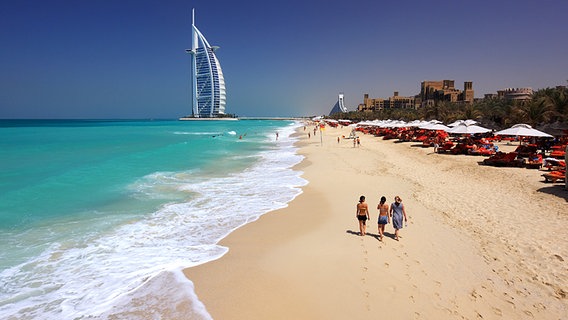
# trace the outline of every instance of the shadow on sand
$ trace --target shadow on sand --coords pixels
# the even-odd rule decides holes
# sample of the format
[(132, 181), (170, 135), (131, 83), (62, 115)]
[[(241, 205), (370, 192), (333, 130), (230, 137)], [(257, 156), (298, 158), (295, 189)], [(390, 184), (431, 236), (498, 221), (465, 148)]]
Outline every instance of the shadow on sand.
[[(366, 235), (374, 238), (377, 240), (379, 240), (379, 235), (380, 234), (376, 233), (367, 232)], [(390, 233), (385, 231), (383, 234), (385, 235), (383, 236), (390, 238), (394, 240), (395, 238), (395, 237), (394, 233)], [(360, 236), (359, 231), (347, 230), (346, 233), (356, 236)]]
[(540, 192), (556, 196), (556, 197), (561, 198), (568, 202), (568, 190), (565, 189), (565, 185), (564, 183), (560, 184), (555, 184), (551, 185), (550, 183), (542, 182), (548, 186), (540, 188), (536, 191)]

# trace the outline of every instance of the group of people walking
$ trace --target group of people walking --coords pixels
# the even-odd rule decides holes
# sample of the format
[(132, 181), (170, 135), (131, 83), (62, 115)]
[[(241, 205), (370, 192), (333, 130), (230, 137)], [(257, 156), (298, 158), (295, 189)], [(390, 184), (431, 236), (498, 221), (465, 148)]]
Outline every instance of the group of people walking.
[[(378, 224), (379, 240), (383, 241), (385, 225), (390, 224), (391, 218), (395, 232), (394, 238), (398, 241), (399, 239), (399, 230), (403, 228), (403, 220), (405, 224), (407, 220), (406, 212), (401, 198), (398, 195), (394, 197), (394, 202), (389, 206), (386, 202), (386, 197), (382, 196), (378, 205), (377, 204), (378, 216)], [(360, 233), (361, 237), (366, 235), (366, 221), (370, 219), (368, 204), (365, 201), (365, 196), (360, 196), (359, 203), (357, 204), (356, 217), (359, 222)]]

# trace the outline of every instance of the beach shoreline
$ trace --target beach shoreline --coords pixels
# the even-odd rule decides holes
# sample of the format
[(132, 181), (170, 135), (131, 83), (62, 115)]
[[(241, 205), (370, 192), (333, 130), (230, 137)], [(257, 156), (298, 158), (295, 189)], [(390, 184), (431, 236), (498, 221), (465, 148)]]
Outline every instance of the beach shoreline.
[[(477, 165), (482, 157), (442, 155), (433, 153), (431, 148), (414, 147), (412, 143), (399, 143), (361, 134), (361, 147), (354, 147), (350, 139), (336, 138), (349, 135), (350, 128), (328, 128), (309, 139), (301, 127), (297, 130), (299, 153), (306, 158), (295, 167), (309, 183), (286, 208), (267, 213), (254, 222), (239, 228), (219, 243), (230, 251), (218, 260), (183, 270), (195, 286), (195, 292), (214, 319), (320, 319), (361, 319), (378, 315), (393, 318), (431, 319), (436, 318), (473, 318), (558, 319), (568, 312), (566, 268), (568, 234), (565, 229), (568, 193), (561, 184), (543, 184), (540, 171), (517, 168), (496, 168)], [(396, 194), (401, 196), (409, 217), (409, 227), (401, 229), (401, 241), (394, 241), (392, 225), (387, 226), (385, 240), (381, 242), (377, 240), (376, 205), (383, 194), (390, 204)], [(371, 214), (367, 236), (359, 237), (354, 207), (360, 195), (366, 195)]]

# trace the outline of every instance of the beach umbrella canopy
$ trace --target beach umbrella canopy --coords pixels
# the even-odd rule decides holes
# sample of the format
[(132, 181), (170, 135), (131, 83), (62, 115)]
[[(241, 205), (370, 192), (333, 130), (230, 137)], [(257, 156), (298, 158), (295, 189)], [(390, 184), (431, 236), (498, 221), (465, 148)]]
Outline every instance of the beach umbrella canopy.
[(421, 125), (421, 121), (419, 120), (414, 120), (412, 121), (407, 123), (407, 126), (410, 127), (419, 127)]
[(420, 127), (420, 129), (433, 130), (441, 130), (446, 131), (451, 129), (449, 127), (444, 125), (440, 123), (435, 123), (437, 124), (431, 124), (424, 126)]
[(516, 124), (510, 128), (496, 132), (495, 135), (503, 135), (520, 136), (543, 137), (548, 137), (552, 138), (553, 136), (550, 135), (541, 131), (537, 130), (526, 124)]
[(477, 121), (470, 119), (466, 119), (468, 120), (457, 120), (450, 124), (447, 125), (450, 127), (454, 127), (459, 125), (462, 124), (468, 125), (468, 126), (477, 124)]
[(490, 129), (475, 125), (467, 125), (464, 123), (462, 123), (448, 130), (445, 131), (449, 133), (460, 134), (470, 134), (485, 133), (491, 131), (491, 129)]

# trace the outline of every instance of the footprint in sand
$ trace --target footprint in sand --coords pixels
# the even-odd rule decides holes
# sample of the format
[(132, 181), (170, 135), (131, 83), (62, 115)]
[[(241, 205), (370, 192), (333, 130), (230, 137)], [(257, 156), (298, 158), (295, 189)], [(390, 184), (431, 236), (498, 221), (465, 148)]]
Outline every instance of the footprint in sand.
[(384, 266), (387, 268), (389, 268), (390, 264), (386, 262), (385, 261)]
[(470, 293), (470, 296), (474, 301), (477, 300), (478, 297), (480, 297), (482, 296), (478, 294), (475, 289)]
[(493, 307), (493, 311), (496, 315), (501, 316), (503, 315), (502, 311), (498, 308)]

